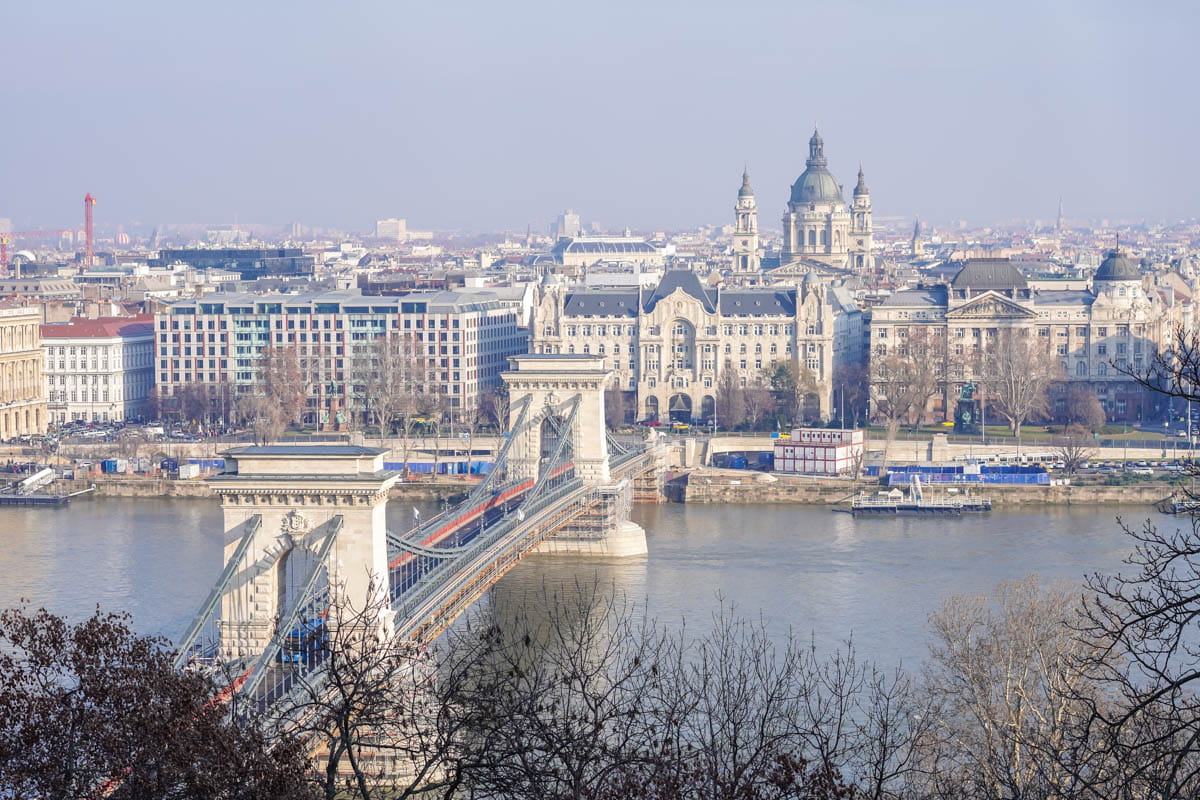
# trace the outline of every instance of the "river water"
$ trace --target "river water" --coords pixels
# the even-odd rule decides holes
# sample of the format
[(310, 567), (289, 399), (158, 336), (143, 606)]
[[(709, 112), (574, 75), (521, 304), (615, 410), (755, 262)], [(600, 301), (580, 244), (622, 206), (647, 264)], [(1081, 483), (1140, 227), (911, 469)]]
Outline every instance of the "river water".
[[(999, 581), (1034, 573), (1077, 581), (1090, 571), (1116, 571), (1130, 544), (1115, 522), (1116, 515), (1138, 525), (1150, 516), (1157, 524), (1176, 525), (1176, 521), (1145, 508), (1063, 508), (950, 519), (857, 519), (806, 505), (667, 505), (634, 507), (634, 517), (647, 531), (649, 556), (629, 559), (535, 556), (521, 563), (492, 590), (506, 599), (537, 604), (549, 592), (598, 580), (646, 608), (661, 622), (705, 630), (722, 602), (744, 616), (761, 616), (776, 635), (791, 630), (827, 650), (852, 636), (859, 651), (885, 665), (912, 664), (924, 657), (927, 616), (951, 593), (987, 592)], [(0, 508), (0, 608), (25, 598), (56, 613), (79, 617), (95, 609), (129, 611), (139, 632), (176, 636), (181, 632), (221, 570), (221, 513), (216, 500), (82, 499), (65, 508)], [(402, 531), (411, 517), (410, 503), (391, 503), (388, 525)]]

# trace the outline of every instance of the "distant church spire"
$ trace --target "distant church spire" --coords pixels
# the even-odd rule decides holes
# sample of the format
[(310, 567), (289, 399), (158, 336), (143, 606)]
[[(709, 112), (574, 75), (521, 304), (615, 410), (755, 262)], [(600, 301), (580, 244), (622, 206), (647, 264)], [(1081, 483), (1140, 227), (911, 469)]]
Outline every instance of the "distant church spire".
[(865, 177), (863, 168), (861, 162), (859, 166), (857, 184), (854, 191), (854, 195), (857, 196), (869, 194), (868, 188), (865, 182)]
[(753, 196), (754, 193), (749, 180), (748, 169), (748, 163), (745, 163), (742, 179), (742, 184), (738, 194), (739, 197)]
[(1058, 208), (1058, 212), (1055, 227), (1056, 231), (1061, 231), (1065, 229), (1065, 222), (1062, 196), (1060, 196)]

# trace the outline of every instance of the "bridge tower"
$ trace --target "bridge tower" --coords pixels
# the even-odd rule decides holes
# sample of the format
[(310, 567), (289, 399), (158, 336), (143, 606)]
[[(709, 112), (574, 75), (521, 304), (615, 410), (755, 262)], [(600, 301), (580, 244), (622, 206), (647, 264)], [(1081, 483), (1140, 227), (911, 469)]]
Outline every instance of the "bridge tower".
[(550, 419), (561, 416), (563, 405), (578, 398), (571, 430), (560, 433), (570, 437), (575, 471), (594, 498), (587, 513), (577, 517), (540, 544), (534, 552), (626, 557), (647, 554), (645, 530), (628, 519), (633, 489), (630, 479), (613, 481), (606, 426), (604, 392), (614, 374), (604, 367), (604, 357), (590, 355), (528, 354), (510, 357), (510, 370), (501, 374), (508, 388), (510, 410), (509, 429), (514, 428), (524, 399), (530, 400), (524, 428), (514, 432), (508, 457), (510, 476), (515, 479), (535, 479), (549, 448), (545, 439), (551, 430)]
[(558, 415), (557, 407), (579, 395), (580, 401), (571, 433), (576, 474), (588, 485), (604, 485), (610, 482), (609, 464), (604, 407), (604, 392), (614, 373), (604, 367), (604, 357), (591, 355), (528, 354), (509, 357), (510, 370), (501, 373), (508, 390), (510, 412), (509, 429), (514, 425), (521, 400), (527, 397), (531, 400), (526, 427), (516, 435), (509, 454), (510, 474), (515, 478), (528, 479), (537, 477), (543, 451), (544, 423), (549, 417)]
[(260, 655), (291, 615), (297, 617), (296, 602), (303, 602), (301, 587), (320, 588), (319, 581), (328, 587), (331, 598), (359, 611), (378, 599), (386, 609), (387, 573), (386, 507), (389, 490), (399, 475), (383, 468), (384, 449), (350, 446), (279, 446), (242, 446), (225, 451), (226, 472), (210, 480), (223, 505), (226, 563), (235, 565), (220, 595), (219, 649), (224, 658), (242, 658)]

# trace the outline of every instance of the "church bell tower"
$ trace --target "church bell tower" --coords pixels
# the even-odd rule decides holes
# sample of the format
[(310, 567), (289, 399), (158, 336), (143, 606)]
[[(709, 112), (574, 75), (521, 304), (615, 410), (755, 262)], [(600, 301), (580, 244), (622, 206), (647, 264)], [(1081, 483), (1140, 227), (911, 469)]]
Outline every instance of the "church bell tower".
[(744, 169), (742, 183), (735, 208), (735, 223), (731, 251), (734, 258), (733, 272), (741, 274), (755, 273), (760, 270), (758, 231), (757, 228), (757, 208), (755, 196), (748, 177), (748, 169)]

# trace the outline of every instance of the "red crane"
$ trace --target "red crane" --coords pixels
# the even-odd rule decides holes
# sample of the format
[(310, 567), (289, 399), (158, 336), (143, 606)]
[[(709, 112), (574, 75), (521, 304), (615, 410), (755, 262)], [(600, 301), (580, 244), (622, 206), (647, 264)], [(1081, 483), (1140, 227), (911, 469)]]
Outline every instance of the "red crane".
[(0, 233), (0, 277), (7, 277), (9, 260), (8, 245), (10, 240), (28, 238), (46, 238), (74, 232), (64, 229), (56, 230), (42, 230), (7, 233)]
[(84, 200), (85, 232), (85, 249), (84, 268), (89, 269), (93, 266), (94, 260), (94, 237), (93, 214), (93, 207), (96, 201), (90, 193), (86, 193)]

